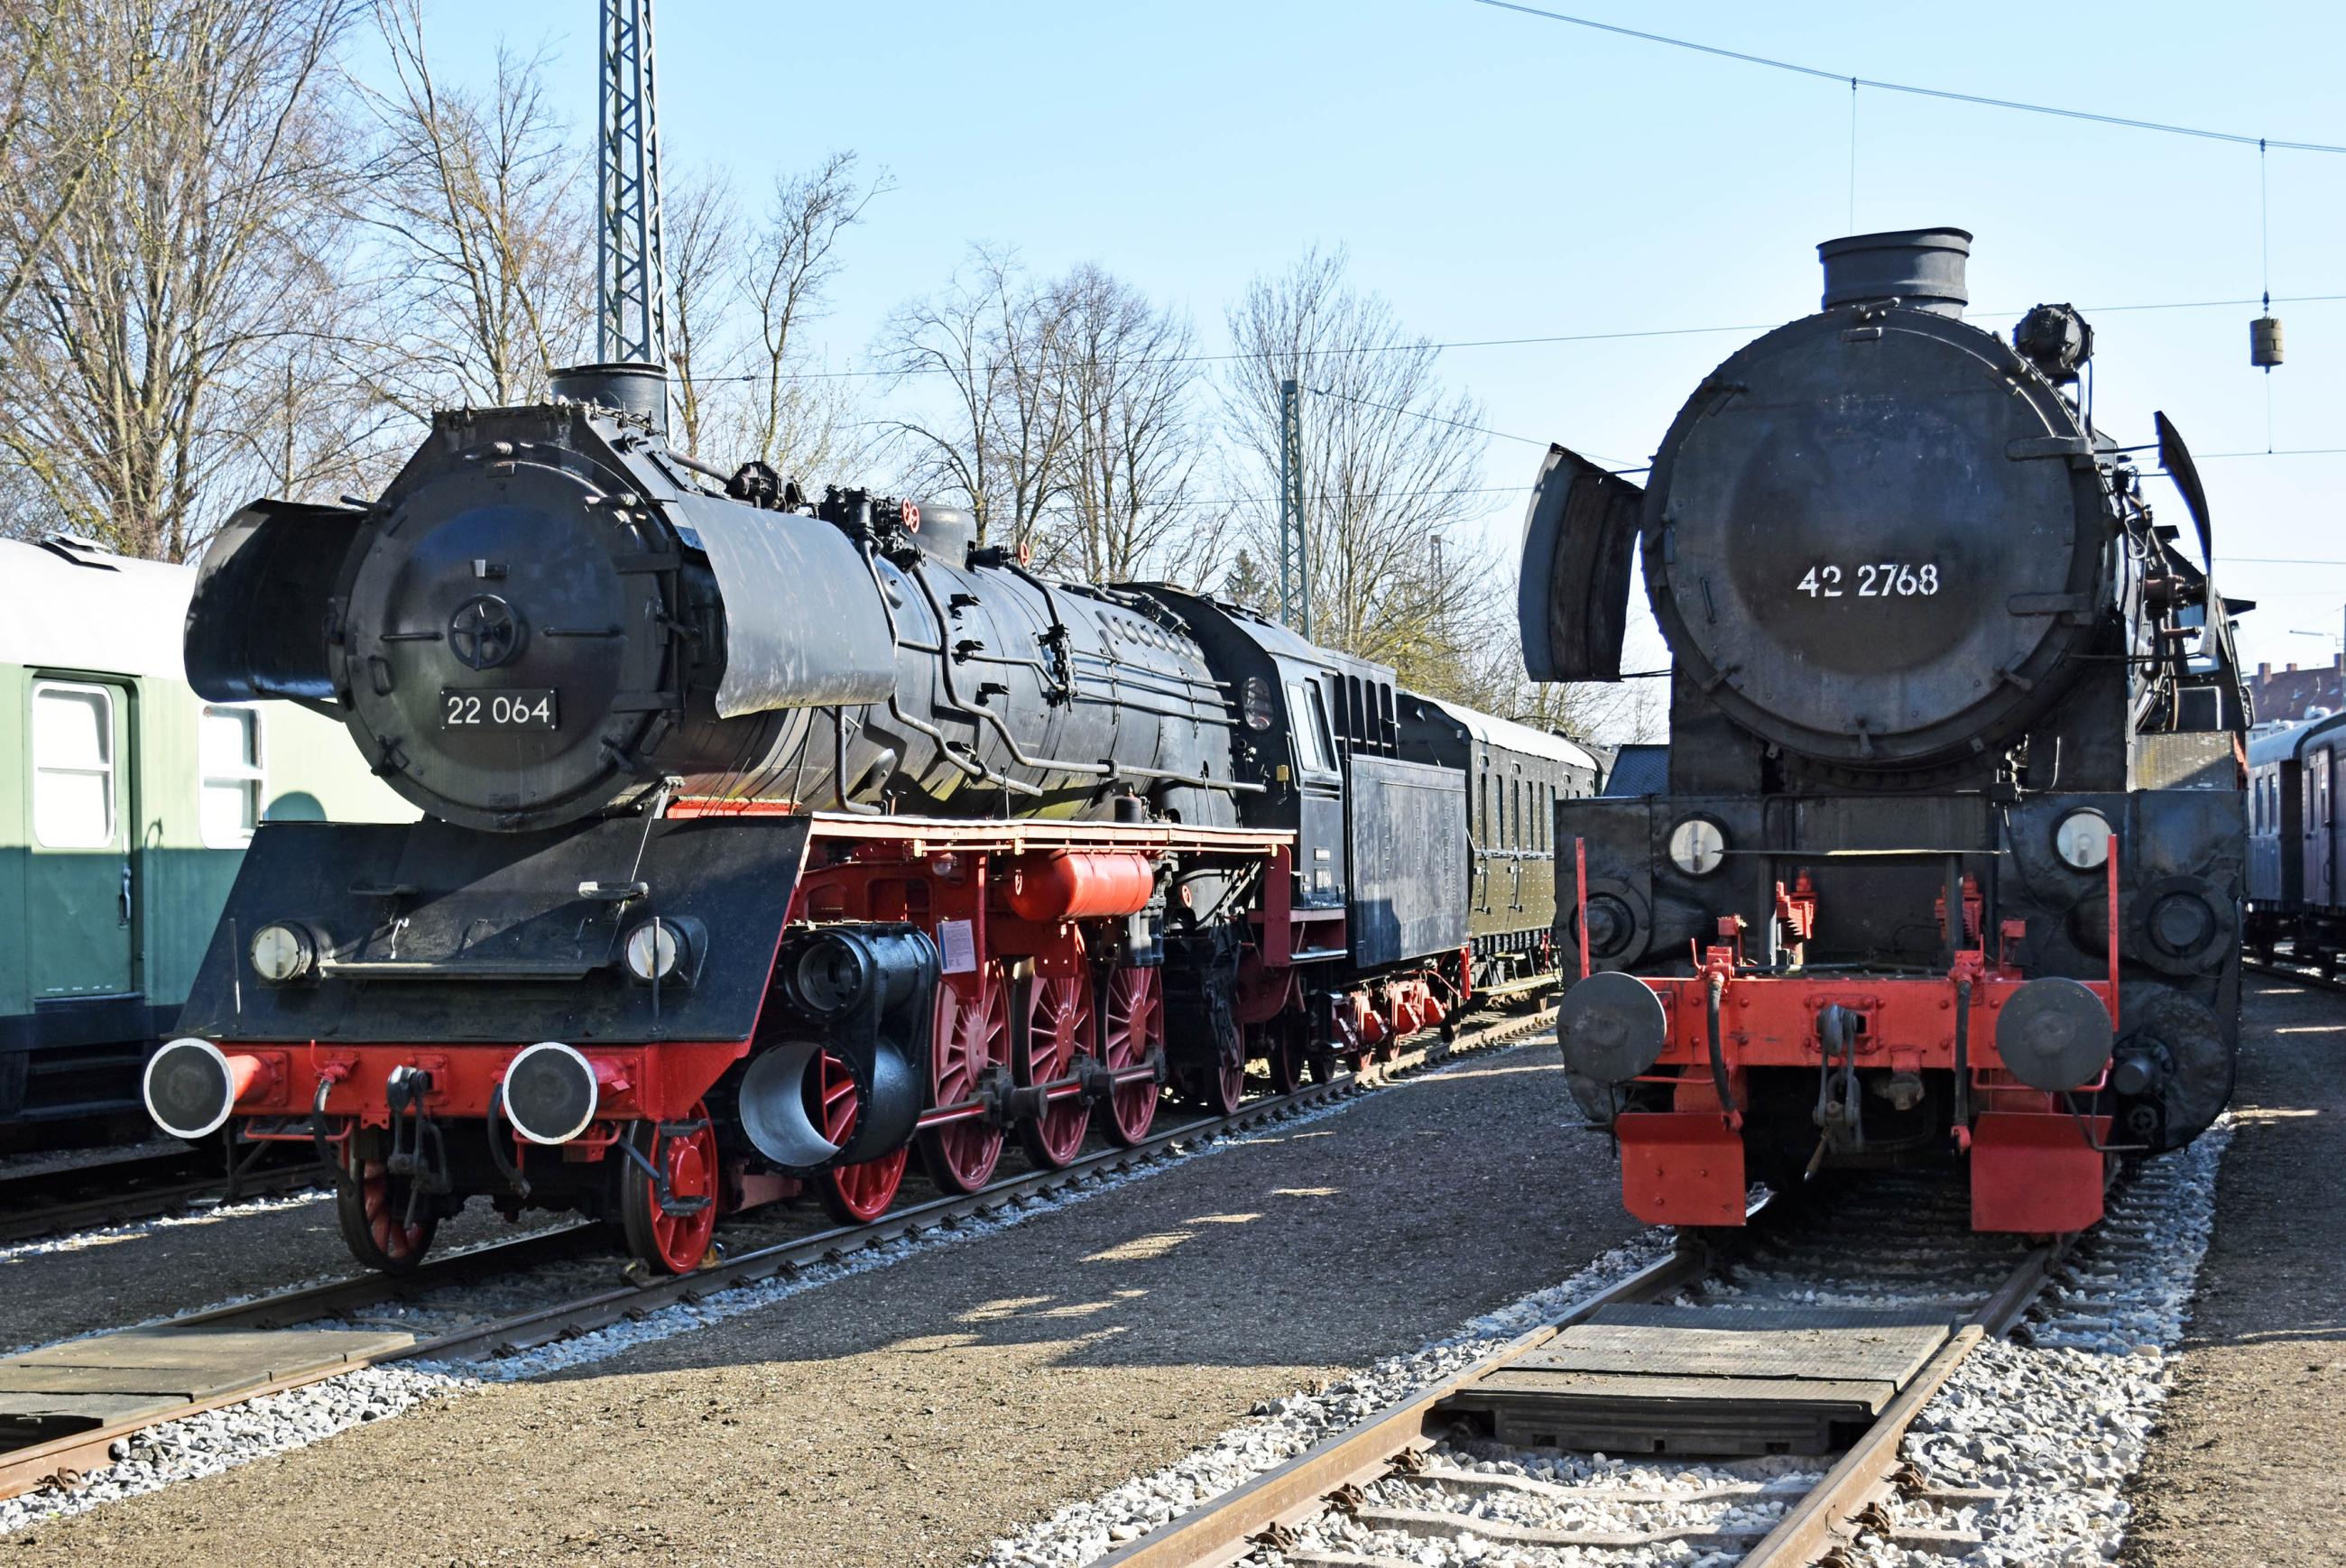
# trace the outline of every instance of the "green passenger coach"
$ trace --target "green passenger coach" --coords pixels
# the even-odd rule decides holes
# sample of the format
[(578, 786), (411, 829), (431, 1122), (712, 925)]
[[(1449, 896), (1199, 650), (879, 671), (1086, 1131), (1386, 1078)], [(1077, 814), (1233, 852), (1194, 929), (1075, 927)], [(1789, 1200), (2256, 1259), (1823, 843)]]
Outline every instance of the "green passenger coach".
[(195, 569), (129, 558), (61, 535), (39, 544), (0, 541), (0, 1151), (83, 1142), (125, 1131), (149, 1136), (140, 1107), (139, 1074), (154, 1044), (173, 1024), (257, 822), (265, 820), (405, 820), (416, 813), (369, 774), (337, 723), (287, 704), (206, 704), (186, 683), (180, 646)]

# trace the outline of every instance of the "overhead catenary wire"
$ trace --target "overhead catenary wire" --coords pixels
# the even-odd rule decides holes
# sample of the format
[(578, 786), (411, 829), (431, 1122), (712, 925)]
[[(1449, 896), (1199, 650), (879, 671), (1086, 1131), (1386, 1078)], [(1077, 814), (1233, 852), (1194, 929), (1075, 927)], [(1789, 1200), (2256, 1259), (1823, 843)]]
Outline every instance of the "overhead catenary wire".
[(1506, 0), (1471, 0), (1487, 7), (1785, 72), (1884, 91), (1986, 107), (2108, 125), (2119, 127), (2282, 150), (2346, 156), (2346, 146), (2264, 137), (2251, 134), (2200, 127), (1869, 77), (1613, 24)]
[[(1313, 351), (1318, 357), (1337, 358), (1365, 354), (1542, 346), (1770, 331), (1784, 323), (1770, 321), (1445, 340), (1412, 340), (1398, 343), (1358, 345)], [(791, 382), (854, 379), (911, 380), (958, 373), (943, 367), (877, 368), (785, 372), (775, 377), (762, 372), (690, 376), (695, 385), (779, 381)], [(2083, 305), (2076, 308), (2087, 314), (2231, 308), (2259, 304), (2258, 298), (2222, 299)], [(1101, 368), (1186, 363), (1231, 363), (1264, 357), (1253, 352), (1222, 351), (1099, 361)], [(2346, 302), (2346, 292), (2270, 298), (2264, 303), (2307, 304)], [(2019, 318), (2022, 309), (1977, 307), (1966, 311), (1966, 320)]]

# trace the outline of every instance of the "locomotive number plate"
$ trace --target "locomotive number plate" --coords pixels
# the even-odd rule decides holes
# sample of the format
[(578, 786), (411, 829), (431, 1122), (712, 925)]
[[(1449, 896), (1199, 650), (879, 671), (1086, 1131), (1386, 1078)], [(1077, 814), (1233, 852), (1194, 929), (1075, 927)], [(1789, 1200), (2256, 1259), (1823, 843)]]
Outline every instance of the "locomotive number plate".
[(556, 728), (556, 692), (550, 688), (525, 688), (490, 690), (461, 690), (444, 687), (442, 697), (442, 728), (474, 728), (512, 731), (551, 731)]

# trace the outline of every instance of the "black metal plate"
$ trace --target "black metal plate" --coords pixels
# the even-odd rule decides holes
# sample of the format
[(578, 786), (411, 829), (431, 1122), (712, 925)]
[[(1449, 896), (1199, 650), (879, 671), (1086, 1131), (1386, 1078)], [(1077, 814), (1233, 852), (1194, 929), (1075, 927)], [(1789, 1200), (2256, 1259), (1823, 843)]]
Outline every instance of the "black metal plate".
[(546, 687), (525, 688), (464, 689), (443, 687), (441, 708), (442, 729), (464, 728), (480, 732), (510, 731), (551, 731), (558, 728), (557, 690)]
[[(651, 823), (631, 815), (528, 834), (482, 833), (427, 819), (411, 825), (264, 823), (255, 835), (178, 1023), (181, 1033), (233, 1040), (414, 1042), (740, 1040), (752, 1031), (811, 827), (804, 818), (679, 819)], [(297, 920), (319, 931), (341, 962), (428, 962), (444, 972), (388, 981), (332, 974), (316, 983), (268, 986), (251, 971), (243, 948), (260, 924)], [(625, 979), (616, 960), (620, 934), (650, 914), (699, 921), (709, 946), (694, 984), (652, 990)], [(640, 879), (650, 893), (622, 906), (580, 895), (581, 883), (617, 885)], [(512, 978), (530, 968), (577, 976), (559, 983)]]

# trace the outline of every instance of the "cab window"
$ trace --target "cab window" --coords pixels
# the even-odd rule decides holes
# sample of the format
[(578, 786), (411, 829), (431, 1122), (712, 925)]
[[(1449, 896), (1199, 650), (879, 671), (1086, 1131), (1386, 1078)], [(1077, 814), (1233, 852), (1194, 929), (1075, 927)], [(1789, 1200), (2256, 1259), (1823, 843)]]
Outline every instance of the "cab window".
[(1317, 683), (1288, 680), (1286, 687), (1299, 766), (1308, 770), (1324, 772), (1331, 770), (1333, 752), (1324, 704)]

